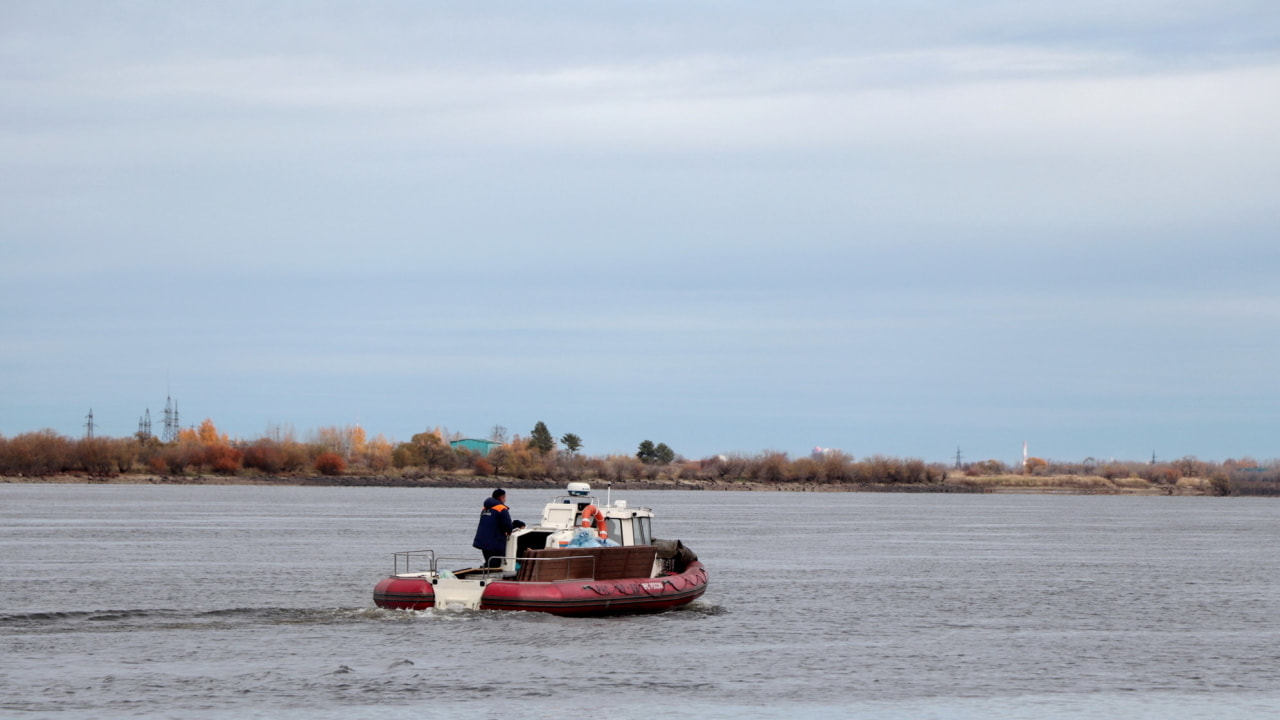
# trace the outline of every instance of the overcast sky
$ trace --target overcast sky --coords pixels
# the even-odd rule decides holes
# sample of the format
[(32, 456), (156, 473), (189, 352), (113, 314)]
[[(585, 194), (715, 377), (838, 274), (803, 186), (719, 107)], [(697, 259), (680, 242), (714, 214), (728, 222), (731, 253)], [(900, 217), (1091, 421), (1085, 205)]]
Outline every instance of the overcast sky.
[(687, 456), (836, 447), (854, 455), (1017, 460), (1023, 447), (1046, 459), (1280, 456), (1280, 130), (1280, 12), (1273, 0), (1009, 2), (131, 2), (6, 1), (0, 5), (0, 435), (47, 428), (78, 437), (92, 407), (98, 435), (129, 436), (147, 408), (157, 429), (167, 393), (177, 400), (184, 426), (209, 418), (233, 437), (356, 424), (399, 441), (436, 426), (482, 438), (497, 424), (526, 435), (537, 421), (582, 436), (587, 454), (632, 453), (647, 438)]

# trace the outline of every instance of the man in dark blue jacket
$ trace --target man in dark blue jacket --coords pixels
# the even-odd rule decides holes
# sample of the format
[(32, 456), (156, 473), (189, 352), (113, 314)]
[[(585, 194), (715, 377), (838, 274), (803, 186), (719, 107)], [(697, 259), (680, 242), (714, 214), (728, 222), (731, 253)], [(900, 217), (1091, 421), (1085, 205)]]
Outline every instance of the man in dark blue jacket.
[(506, 551), (507, 538), (513, 529), (509, 508), (505, 504), (505, 491), (500, 488), (493, 491), (492, 496), (486, 499), (481, 513), (473, 546), (483, 552), (486, 567), (498, 567), (502, 565), (502, 559)]

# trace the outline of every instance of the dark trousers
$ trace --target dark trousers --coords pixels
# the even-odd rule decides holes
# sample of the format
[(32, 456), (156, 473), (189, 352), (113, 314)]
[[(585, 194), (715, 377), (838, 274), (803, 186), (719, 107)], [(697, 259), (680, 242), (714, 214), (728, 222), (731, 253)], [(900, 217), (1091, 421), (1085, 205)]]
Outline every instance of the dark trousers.
[(503, 563), (503, 558), (502, 553), (486, 550), (482, 550), (485, 562), (485, 567), (490, 568), (495, 568), (500, 567)]

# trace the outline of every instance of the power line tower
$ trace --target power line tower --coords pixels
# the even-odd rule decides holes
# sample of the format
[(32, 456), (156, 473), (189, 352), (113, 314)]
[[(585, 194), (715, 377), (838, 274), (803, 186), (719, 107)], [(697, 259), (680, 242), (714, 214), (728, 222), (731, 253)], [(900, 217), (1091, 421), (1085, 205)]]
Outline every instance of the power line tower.
[(87, 416), (85, 425), (86, 429), (86, 439), (90, 440), (94, 440), (94, 418), (92, 408), (90, 408)]
[(955, 458), (955, 469), (962, 469), (962, 455), (960, 447), (958, 446), (956, 451)]
[(152, 423), (149, 410), (149, 407), (145, 412), (144, 416), (140, 418), (137, 435), (140, 440), (149, 440), (152, 436)]
[(167, 395), (163, 423), (162, 440), (167, 443), (176, 441), (180, 424), (177, 402)]

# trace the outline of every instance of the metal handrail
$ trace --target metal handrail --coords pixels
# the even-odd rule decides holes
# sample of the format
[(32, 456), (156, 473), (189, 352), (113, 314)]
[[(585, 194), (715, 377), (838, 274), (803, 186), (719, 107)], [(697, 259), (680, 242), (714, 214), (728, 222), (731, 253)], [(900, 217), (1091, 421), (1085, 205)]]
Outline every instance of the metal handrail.
[[(466, 557), (455, 557), (437, 556), (434, 550), (413, 550), (393, 552), (393, 575), (406, 574), (417, 572), (429, 572), (435, 574), (439, 573), (439, 561), (448, 560), (467, 561)], [(502, 556), (505, 565), (507, 560), (513, 560), (517, 563), (552, 561), (564, 561), (590, 559), (590, 577), (594, 577), (595, 573), (596, 556), (589, 554), (556, 557), (522, 557), (516, 558)], [(504, 573), (502, 567), (474, 568), (486, 576)], [(564, 577), (558, 580), (570, 580), (583, 578), (569, 577), (571, 565), (566, 561), (564, 571)], [(413, 570), (415, 562), (421, 567), (425, 560), (428, 570)]]
[(415, 558), (427, 558), (427, 562), (429, 566), (429, 571), (433, 573), (437, 571), (437, 561), (434, 550), (413, 550), (411, 551), (401, 551), (393, 553), (393, 575), (402, 573), (401, 569), (401, 561), (403, 560), (404, 569), (403, 573), (408, 573), (412, 572), (411, 567), (412, 563)]

